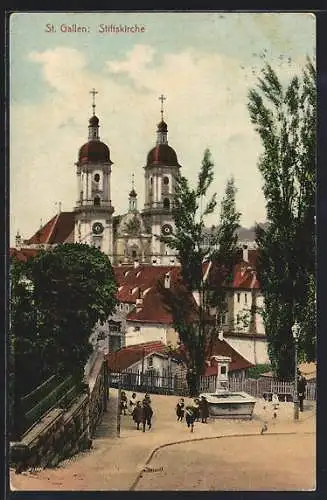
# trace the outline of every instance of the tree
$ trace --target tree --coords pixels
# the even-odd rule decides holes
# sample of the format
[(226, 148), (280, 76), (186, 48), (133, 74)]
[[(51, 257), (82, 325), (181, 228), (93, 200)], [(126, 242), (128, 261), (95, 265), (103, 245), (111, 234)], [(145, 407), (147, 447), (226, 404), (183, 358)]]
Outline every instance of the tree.
[(267, 219), (269, 224), (266, 228), (257, 227), (257, 240), (260, 256), (258, 265), (259, 277), (265, 302), (263, 315), (268, 344), (269, 355), (275, 374), (281, 378), (289, 378), (293, 377), (294, 355), (294, 345), (291, 328), (296, 319), (302, 326), (299, 342), (299, 352), (302, 359), (313, 360), (315, 356), (316, 339), (315, 326), (315, 296), (313, 292), (315, 285), (315, 209), (316, 161), (315, 157), (316, 139), (316, 72), (309, 58), (301, 75), (293, 77), (288, 86), (284, 88), (270, 65), (264, 67), (256, 88), (250, 90), (248, 104), (250, 118), (260, 136), (264, 151), (257, 164), (263, 178), (263, 189), (266, 200)]
[(235, 232), (237, 228), (240, 215), (235, 208), (235, 188), (233, 179), (228, 180), (225, 196), (221, 206), (221, 213), (219, 230), (211, 235), (210, 245), (204, 245), (204, 238), (206, 231), (205, 222), (208, 215), (213, 214), (217, 206), (216, 193), (210, 196), (203, 209), (203, 201), (214, 178), (214, 165), (211, 159), (210, 150), (205, 150), (196, 188), (192, 190), (187, 179), (182, 176), (177, 177), (173, 208), (173, 215), (175, 228), (172, 236), (161, 236), (160, 239), (169, 247), (177, 252), (177, 257), (181, 265), (181, 277), (167, 289), (162, 283), (160, 288), (164, 301), (172, 314), (174, 328), (178, 332), (180, 341), (184, 349), (185, 359), (188, 370), (188, 380), (192, 395), (198, 391), (200, 376), (204, 373), (205, 363), (217, 334), (216, 322), (215, 317), (210, 314), (213, 306), (222, 308), (224, 301), (224, 293), (211, 293), (212, 282), (207, 279), (208, 262), (212, 259), (222, 267), (220, 286), (230, 273), (230, 267), (234, 259), (237, 237)]
[(18, 364), (26, 369), (26, 358), (33, 371), (34, 363), (39, 376), (38, 383), (52, 374), (72, 374), (82, 382), (84, 366), (92, 348), (88, 340), (91, 332), (97, 321), (104, 322), (112, 311), (116, 303), (116, 284), (109, 259), (97, 249), (82, 244), (65, 244), (57, 246), (54, 250), (41, 253), (25, 263), (17, 263), (12, 266), (11, 329), (15, 344), (15, 375), (17, 380), (20, 374), (20, 395), (24, 394), (25, 386), (23, 379), (23, 372), (19, 372)]

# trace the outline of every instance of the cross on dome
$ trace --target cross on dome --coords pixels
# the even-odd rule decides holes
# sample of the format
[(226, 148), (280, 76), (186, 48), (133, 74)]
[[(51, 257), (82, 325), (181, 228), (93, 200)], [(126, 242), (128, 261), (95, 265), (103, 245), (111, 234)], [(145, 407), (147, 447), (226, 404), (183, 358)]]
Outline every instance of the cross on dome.
[(163, 111), (164, 113), (163, 104), (166, 99), (167, 99), (162, 93), (161, 96), (158, 98), (161, 102), (161, 119), (163, 122)]
[(98, 90), (97, 92), (94, 88), (90, 91), (90, 94), (92, 94), (92, 99), (93, 97), (92, 101), (93, 115), (94, 117), (95, 115), (95, 106), (96, 108), (95, 99), (95, 95), (98, 94)]

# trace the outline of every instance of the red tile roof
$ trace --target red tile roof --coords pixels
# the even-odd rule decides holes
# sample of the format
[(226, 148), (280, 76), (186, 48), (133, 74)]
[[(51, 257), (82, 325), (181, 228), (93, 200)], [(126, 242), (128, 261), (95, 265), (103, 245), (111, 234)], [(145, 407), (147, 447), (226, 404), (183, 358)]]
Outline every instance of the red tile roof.
[(123, 348), (118, 351), (108, 354), (105, 358), (107, 362), (109, 369), (114, 372), (124, 370), (128, 368), (139, 361), (144, 357), (154, 353), (164, 353), (167, 347), (162, 342), (158, 341), (159, 342), (150, 342), (142, 344), (133, 345)]
[[(246, 369), (255, 366), (247, 360), (227, 342), (225, 340), (221, 340), (217, 339), (214, 344), (212, 351), (212, 355), (229, 356), (232, 360), (229, 366), (229, 371), (234, 371)], [(207, 369), (212, 368), (211, 366)]]
[(20, 250), (11, 247), (9, 253), (10, 257), (13, 257), (20, 261), (25, 262), (30, 258), (36, 256), (39, 252), (41, 250), (25, 248)]
[[(227, 356), (231, 358), (231, 362), (229, 366), (229, 371), (231, 372), (245, 369), (255, 366), (247, 360), (226, 341), (217, 339), (214, 343), (213, 347), (208, 354), (208, 358), (215, 355), (219, 356)], [(217, 374), (217, 366), (207, 366), (205, 370), (205, 376)], [(184, 361), (186, 356), (185, 349), (184, 345), (180, 345), (177, 351), (180, 360)]]
[(256, 273), (255, 268), (248, 263), (243, 262), (238, 264), (234, 268), (234, 273), (232, 285), (233, 288), (242, 289), (258, 289), (260, 288)]
[(33, 244), (56, 244), (68, 242), (73, 242), (72, 234), (74, 230), (74, 219), (75, 215), (74, 212), (62, 212), (56, 215), (41, 228), (29, 239), (24, 242), (28, 245)]
[[(258, 256), (258, 250), (248, 250), (248, 260), (246, 263), (243, 259), (242, 255), (240, 255), (239, 260), (234, 266), (232, 280), (231, 284), (227, 286), (237, 289), (259, 289), (260, 285), (258, 280), (256, 271), (256, 267)], [(209, 275), (210, 282), (212, 286), (221, 286), (224, 279), (224, 274), (222, 269), (217, 264), (213, 264), (210, 270)]]

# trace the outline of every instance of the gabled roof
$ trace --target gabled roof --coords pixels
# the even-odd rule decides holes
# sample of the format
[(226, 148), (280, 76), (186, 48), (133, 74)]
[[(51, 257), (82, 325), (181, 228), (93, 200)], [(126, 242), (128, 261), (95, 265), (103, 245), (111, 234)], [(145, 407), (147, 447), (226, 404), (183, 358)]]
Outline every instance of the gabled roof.
[[(231, 372), (246, 369), (255, 366), (247, 360), (226, 341), (217, 339), (214, 343), (211, 350), (208, 354), (208, 357), (216, 355), (217, 356), (226, 356), (231, 358), (231, 362), (229, 366), (229, 371)], [(213, 365), (214, 366), (207, 366), (205, 370), (205, 376), (213, 375), (217, 375), (217, 366)], [(179, 359), (181, 360), (185, 359), (185, 347), (181, 344), (177, 350), (179, 354)]]
[[(260, 285), (257, 276), (256, 268), (259, 252), (258, 250), (248, 250), (248, 260), (244, 262), (242, 253), (240, 251), (238, 262), (234, 265), (231, 283), (225, 286), (236, 289), (244, 289), (248, 290), (255, 289), (260, 289)], [(213, 264), (209, 272), (209, 279), (212, 286), (221, 286), (222, 282), (224, 282), (224, 274), (219, 264), (213, 263)]]
[[(212, 354), (213, 355), (229, 356), (232, 360), (229, 366), (229, 372), (246, 369), (255, 366), (247, 360), (227, 342), (225, 340), (221, 340), (217, 339), (213, 345)], [(208, 375), (213, 373), (209, 373), (210, 369), (215, 369), (214, 373), (218, 373), (215, 366), (213, 367), (208, 367), (205, 374)]]
[(13, 257), (20, 261), (25, 262), (30, 258), (34, 257), (38, 254), (40, 250), (34, 249), (25, 248), (19, 250), (15, 248), (10, 248), (9, 254), (11, 258), (12, 257)]
[(68, 242), (73, 242), (74, 220), (75, 215), (74, 212), (62, 212), (56, 215), (41, 228), (29, 239), (23, 242), (28, 245), (35, 244), (58, 244)]
[(160, 354), (164, 354), (167, 347), (162, 342), (158, 341), (159, 342), (150, 342), (142, 344), (133, 345), (123, 348), (118, 351), (108, 354), (105, 358), (108, 364), (108, 368), (112, 371), (119, 371), (124, 370), (130, 367), (139, 361), (143, 358), (156, 353)]

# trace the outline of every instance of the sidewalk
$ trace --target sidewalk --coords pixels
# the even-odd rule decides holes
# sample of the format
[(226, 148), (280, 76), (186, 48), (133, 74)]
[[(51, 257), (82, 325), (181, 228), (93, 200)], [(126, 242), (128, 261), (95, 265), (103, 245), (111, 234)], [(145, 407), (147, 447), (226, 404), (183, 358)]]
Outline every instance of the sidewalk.
[(266, 434), (272, 434), (295, 433), (299, 435), (309, 433), (315, 433), (315, 404), (311, 402), (306, 402), (307, 407), (300, 417), (298, 422), (293, 422), (293, 405), (289, 403), (280, 403), (277, 418), (273, 419), (273, 411), (271, 403), (267, 403), (264, 409), (264, 401), (258, 401), (255, 407), (254, 417), (251, 421), (229, 420), (212, 420), (207, 424), (196, 423), (194, 433), (190, 433), (185, 423), (176, 422), (175, 405), (179, 397), (152, 395), (152, 404), (154, 411), (153, 428), (145, 433), (136, 430), (135, 426), (130, 416), (121, 416), (121, 438), (116, 437), (116, 425), (117, 391), (111, 389), (108, 411), (104, 416), (94, 438), (92, 450), (78, 455), (62, 463), (56, 469), (48, 469), (35, 472), (27, 472), (17, 475), (10, 470), (11, 482), (13, 489), (22, 490), (99, 490), (129, 490), (146, 463), (152, 451), (161, 446), (169, 443), (224, 436), (229, 436), (260, 434), (264, 420), (269, 424)]

